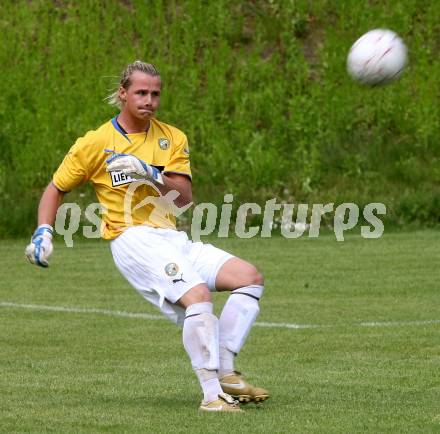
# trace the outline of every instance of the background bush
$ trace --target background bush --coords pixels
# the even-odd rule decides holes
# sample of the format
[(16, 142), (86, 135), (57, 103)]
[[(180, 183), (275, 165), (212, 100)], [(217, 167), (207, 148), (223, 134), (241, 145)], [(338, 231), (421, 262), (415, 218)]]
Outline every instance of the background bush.
[[(2, 76), (0, 83), (0, 237), (30, 235), (35, 225), (37, 204), (42, 190), (75, 139), (109, 119), (116, 112), (102, 100), (115, 85), (124, 66), (138, 58), (157, 64), (165, 84), (159, 118), (184, 130), (190, 138), (196, 200), (222, 203), (224, 193), (233, 193), (235, 200), (263, 202), (273, 197), (293, 203), (332, 202), (384, 202), (388, 207), (387, 221), (396, 225), (434, 225), (439, 223), (440, 189), (439, 113), (440, 79), (440, 3), (420, 0), (384, 2), (372, 1), (248, 1), (239, 3), (232, 1), (87, 0), (21, 1), (3, 0), (0, 5), (1, 51)], [(401, 80), (389, 87), (369, 89), (359, 87), (348, 78), (345, 67), (346, 55), (352, 43), (364, 32), (377, 27), (391, 28), (402, 36), (409, 49), (410, 62)], [(69, 200), (95, 201), (91, 188), (71, 193)]]

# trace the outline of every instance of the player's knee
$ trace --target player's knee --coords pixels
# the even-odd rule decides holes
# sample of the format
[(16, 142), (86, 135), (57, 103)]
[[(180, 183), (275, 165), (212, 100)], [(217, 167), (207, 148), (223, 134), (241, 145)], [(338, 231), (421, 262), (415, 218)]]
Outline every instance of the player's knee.
[(197, 286), (190, 289), (187, 293), (191, 298), (192, 300), (192, 304), (196, 303), (211, 302), (211, 294), (207, 286), (205, 285), (197, 285)]
[(251, 265), (248, 269), (246, 273), (246, 280), (248, 281), (247, 285), (258, 285), (263, 286), (264, 284), (264, 278), (263, 276), (255, 266)]
[(263, 286), (264, 284), (264, 278), (263, 274), (256, 270), (256, 274), (254, 276), (254, 284)]
[(187, 291), (177, 302), (185, 308), (191, 305), (198, 303), (211, 302), (211, 294), (207, 285), (203, 284), (199, 284)]

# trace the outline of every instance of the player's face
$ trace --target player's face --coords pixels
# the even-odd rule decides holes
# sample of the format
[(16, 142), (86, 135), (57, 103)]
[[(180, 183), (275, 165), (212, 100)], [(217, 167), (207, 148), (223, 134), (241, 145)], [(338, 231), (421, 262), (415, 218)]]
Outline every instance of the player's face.
[(160, 103), (161, 85), (161, 81), (160, 77), (149, 75), (139, 71), (135, 71), (131, 76), (131, 84), (127, 89), (121, 88), (119, 92), (120, 97), (125, 103), (123, 108), (124, 112), (139, 120), (148, 120), (152, 118), (158, 108)]

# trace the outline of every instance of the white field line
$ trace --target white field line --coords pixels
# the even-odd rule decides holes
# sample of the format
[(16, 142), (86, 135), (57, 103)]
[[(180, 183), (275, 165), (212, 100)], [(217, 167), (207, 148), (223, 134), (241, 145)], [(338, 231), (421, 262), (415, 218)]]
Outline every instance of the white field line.
[[(110, 310), (94, 308), (81, 308), (61, 306), (57, 306), (29, 304), (23, 304), (11, 302), (0, 302), (0, 307), (20, 309), (30, 309), (42, 311), (65, 312), (69, 313), (92, 314), (106, 315), (111, 316), (152, 320), (166, 320), (167, 318), (163, 315), (159, 315)], [(277, 322), (257, 322), (253, 325), (259, 327), (274, 328), (299, 329), (324, 328), (329, 328), (348, 325), (352, 327), (389, 327), (418, 326), (440, 324), (440, 320), (421, 320), (417, 321), (375, 322), (366, 322), (347, 324), (324, 325), (285, 323)]]

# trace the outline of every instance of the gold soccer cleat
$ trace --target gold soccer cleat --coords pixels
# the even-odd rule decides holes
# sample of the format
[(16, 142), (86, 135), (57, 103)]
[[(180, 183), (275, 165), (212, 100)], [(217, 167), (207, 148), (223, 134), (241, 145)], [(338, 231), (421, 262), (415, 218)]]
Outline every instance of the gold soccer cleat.
[(244, 411), (239, 407), (239, 403), (235, 400), (229, 395), (224, 393), (218, 395), (218, 399), (213, 401), (208, 402), (202, 401), (201, 405), (200, 405), (199, 409), (203, 411), (218, 412), (232, 412), (243, 413)]
[(258, 403), (266, 400), (270, 397), (268, 391), (262, 388), (256, 387), (250, 384), (243, 380), (242, 374), (236, 371), (234, 373), (228, 374), (219, 379), (222, 390), (226, 393), (230, 395), (234, 398), (238, 399), (239, 402), (244, 403), (253, 402)]

